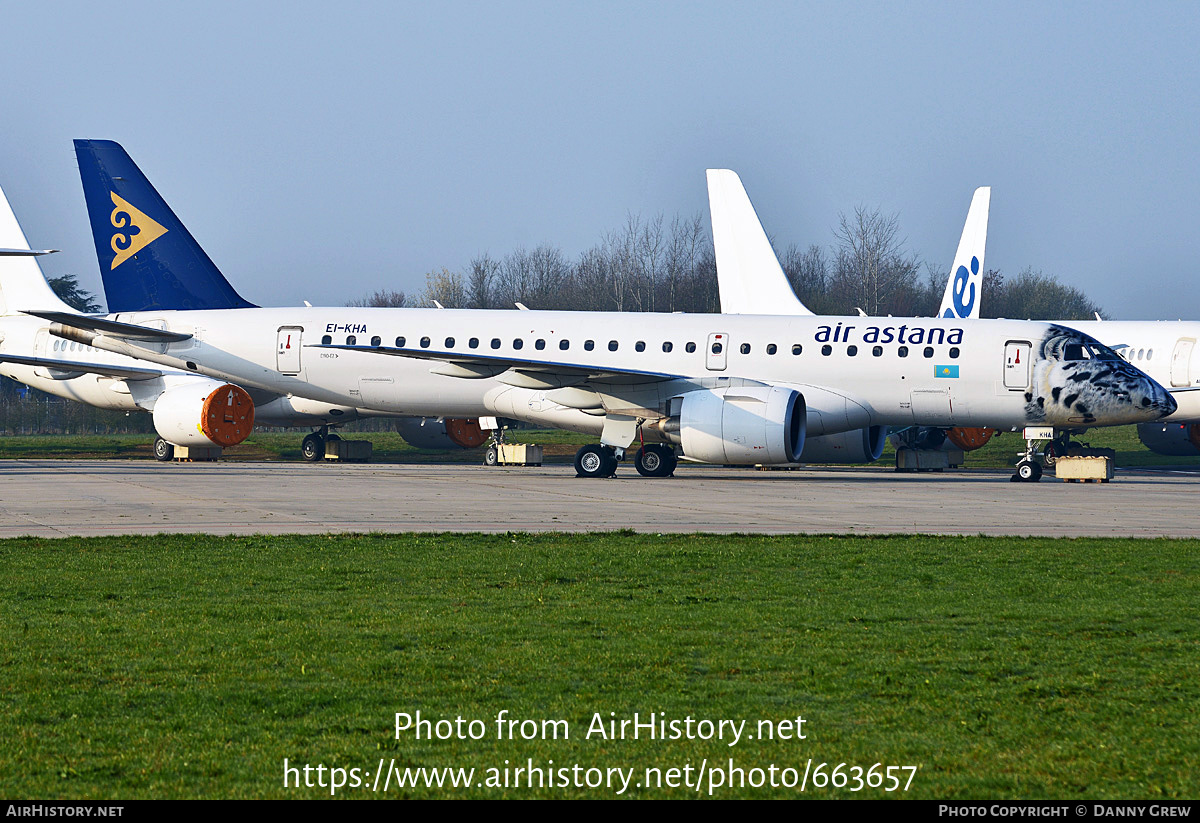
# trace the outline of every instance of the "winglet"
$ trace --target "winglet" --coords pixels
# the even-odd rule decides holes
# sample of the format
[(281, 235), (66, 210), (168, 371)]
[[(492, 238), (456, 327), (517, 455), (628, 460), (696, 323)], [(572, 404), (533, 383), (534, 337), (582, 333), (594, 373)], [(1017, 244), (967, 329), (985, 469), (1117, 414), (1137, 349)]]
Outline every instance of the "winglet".
[(990, 187), (980, 187), (975, 190), (954, 260), (950, 278), (938, 313), (940, 317), (970, 319), (978, 319), (984, 264), (984, 258), (990, 202)]
[(739, 177), (735, 172), (725, 169), (710, 169), (706, 172), (721, 309), (723, 313), (740, 314), (813, 315), (793, 292)]

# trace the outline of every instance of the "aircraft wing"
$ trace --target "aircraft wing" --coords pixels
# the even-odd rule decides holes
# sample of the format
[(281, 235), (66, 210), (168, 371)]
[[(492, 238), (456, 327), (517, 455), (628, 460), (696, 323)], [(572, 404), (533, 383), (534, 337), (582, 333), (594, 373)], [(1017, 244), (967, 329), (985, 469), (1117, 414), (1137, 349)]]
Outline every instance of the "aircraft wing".
[(662, 372), (612, 368), (564, 361), (549, 361), (507, 356), (495, 356), (482, 353), (387, 347), (352, 346), (337, 344), (310, 344), (306, 347), (328, 349), (362, 351), (379, 354), (429, 360), (444, 364), (450, 368), (437, 369), (436, 373), (467, 378), (482, 378), (495, 376), (511, 369), (546, 376), (558, 376), (574, 382), (609, 382), (613, 383), (661, 381), (684, 378), (684, 375)]
[(25, 310), (23, 313), (35, 316), (70, 327), (126, 339), (162, 343), (177, 342), (190, 339), (193, 335), (168, 331), (86, 315), (55, 311)]
[(164, 373), (160, 370), (103, 364), (99, 364), (6, 354), (0, 353), (0, 362), (4, 362), (48, 369), (66, 373), (89, 373), (127, 380), (146, 380), (161, 376)]

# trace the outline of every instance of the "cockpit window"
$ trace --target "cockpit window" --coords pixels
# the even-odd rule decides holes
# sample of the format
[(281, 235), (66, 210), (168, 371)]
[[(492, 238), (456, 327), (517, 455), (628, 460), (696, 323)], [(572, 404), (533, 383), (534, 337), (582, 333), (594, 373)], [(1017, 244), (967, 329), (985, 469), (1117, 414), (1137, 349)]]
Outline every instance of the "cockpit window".
[(1083, 344), (1079, 343), (1069, 343), (1064, 348), (1063, 360), (1068, 361), (1076, 361), (1090, 359), (1090, 355), (1085, 348)]

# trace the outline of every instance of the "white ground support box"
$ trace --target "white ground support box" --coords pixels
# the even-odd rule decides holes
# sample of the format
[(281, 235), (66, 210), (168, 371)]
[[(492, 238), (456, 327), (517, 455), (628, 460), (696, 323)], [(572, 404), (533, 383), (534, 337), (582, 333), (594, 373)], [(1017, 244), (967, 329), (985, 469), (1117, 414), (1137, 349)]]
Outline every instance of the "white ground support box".
[(172, 458), (176, 461), (187, 462), (209, 462), (218, 461), (222, 455), (222, 449), (219, 447), (191, 447), (180, 445), (175, 445)]
[(498, 449), (498, 465), (542, 466), (543, 450), (540, 445), (530, 444), (499, 444)]
[(1059, 457), (1054, 463), (1055, 475), (1058, 479), (1070, 482), (1108, 482), (1114, 477), (1113, 458), (1104, 456)]
[(368, 440), (329, 440), (325, 442), (325, 460), (331, 461), (354, 462), (369, 462), (372, 454), (373, 444)]

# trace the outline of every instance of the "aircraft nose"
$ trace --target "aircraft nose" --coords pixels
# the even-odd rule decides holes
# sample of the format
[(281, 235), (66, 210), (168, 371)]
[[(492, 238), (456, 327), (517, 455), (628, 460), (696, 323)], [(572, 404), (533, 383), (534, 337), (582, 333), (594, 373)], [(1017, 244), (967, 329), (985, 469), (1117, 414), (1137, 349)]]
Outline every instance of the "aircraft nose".
[(1145, 411), (1153, 413), (1155, 418), (1165, 417), (1174, 413), (1178, 407), (1177, 401), (1165, 388), (1151, 378), (1147, 377), (1143, 379), (1143, 391), (1141, 405)]

